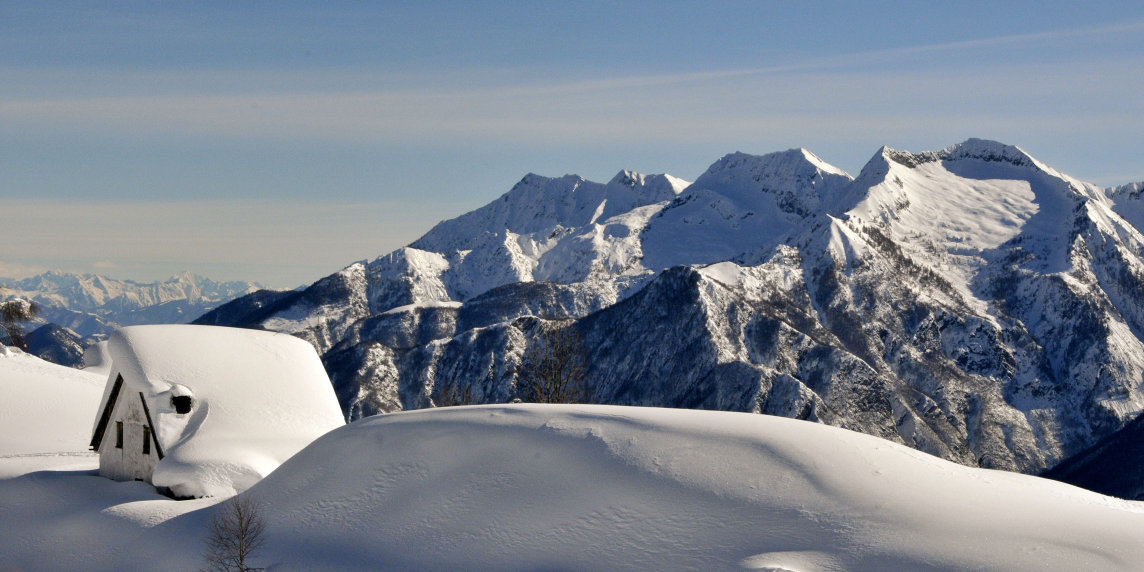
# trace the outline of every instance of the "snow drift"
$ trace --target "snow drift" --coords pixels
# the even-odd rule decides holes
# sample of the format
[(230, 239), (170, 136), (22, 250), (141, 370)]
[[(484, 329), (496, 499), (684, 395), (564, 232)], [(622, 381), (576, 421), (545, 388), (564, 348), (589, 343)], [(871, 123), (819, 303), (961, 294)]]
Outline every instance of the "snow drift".
[(811, 423), (761, 415), (648, 408), (516, 405), (450, 408), (377, 416), (336, 430), (315, 442), (249, 491), (267, 505), (273, 534), (266, 562), (290, 569), (467, 569), (471, 570), (764, 569), (808, 570), (969, 569), (1133, 569), (1144, 557), (1138, 531), (1144, 524), (1144, 505), (1109, 498), (1037, 477), (960, 466), (871, 436)]
[(0, 456), (37, 455), (53, 453), (87, 456), (89, 433), (105, 380), (104, 376), (53, 364), (14, 348), (0, 345)]
[[(272, 570), (420, 569), (525, 570), (767, 569), (792, 571), (1022, 569), (1136, 570), (1144, 557), (1139, 531), (1144, 524), (1144, 503), (1117, 500), (1039, 478), (956, 465), (880, 439), (822, 425), (763, 415), (628, 407), (515, 405), (432, 409), (373, 417), (326, 433), (244, 494), (257, 496), (266, 510), (268, 545), (252, 564)], [(170, 500), (145, 483), (112, 481), (96, 475), (94, 457), (27, 434), (6, 413), (1, 426), (27, 442), (13, 450), (11, 441), (0, 444), (0, 569), (200, 570), (205, 527), (219, 499)], [(65, 419), (73, 408), (84, 424), (45, 424), (56, 433), (71, 427), (73, 446), (81, 448), (100, 394), (93, 377), (24, 356), (0, 358), (0, 404), (19, 403), (50, 419)]]

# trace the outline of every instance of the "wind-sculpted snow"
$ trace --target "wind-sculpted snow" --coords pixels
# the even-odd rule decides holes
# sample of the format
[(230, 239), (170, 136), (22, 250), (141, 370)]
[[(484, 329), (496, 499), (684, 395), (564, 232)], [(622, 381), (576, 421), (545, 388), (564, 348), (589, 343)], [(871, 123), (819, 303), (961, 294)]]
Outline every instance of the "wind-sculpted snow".
[[(962, 467), (857, 433), (768, 416), (626, 407), (517, 405), (414, 412), (376, 417), (327, 434), (250, 491), (265, 503), (270, 518), (272, 561), (309, 569), (358, 568), (412, 569), (899, 570), (1133, 569), (1143, 554), (1136, 531), (1144, 516), (1139, 506), (1037, 478)], [(324, 539), (338, 538), (337, 548)]]
[(446, 404), (459, 396), (475, 402), (503, 402), (522, 396), (516, 382), (521, 359), (542, 324), (573, 328), (583, 346), (590, 399), (595, 402), (761, 412), (808, 419), (873, 434), (965, 464), (1037, 472), (1125, 425), (1144, 409), (1144, 237), (1122, 214), (1134, 212), (1140, 193), (1133, 185), (1107, 191), (1062, 174), (1013, 146), (975, 139), (937, 151), (917, 153), (882, 148), (854, 179), (803, 149), (758, 156), (735, 153), (720, 159), (685, 190), (676, 178), (622, 173), (606, 185), (571, 176), (554, 179), (531, 175), (484, 208), (441, 223), (410, 247), (347, 269), (338, 289), (317, 288), (306, 302), (287, 300), (272, 312), (234, 313), (234, 323), (289, 331), (316, 343), (348, 417)]
[[(147, 423), (159, 454), (153, 470), (143, 474), (156, 486), (168, 488), (174, 497), (228, 496), (244, 490), (322, 434), (344, 423), (319, 360), (308, 343), (284, 334), (230, 328), (178, 325), (148, 325), (118, 329), (107, 342), (113, 368), (96, 411), (109, 411), (116, 396), (125, 393), (143, 400)], [(101, 475), (120, 479), (124, 478), (107, 467), (108, 440), (103, 440)], [(181, 411), (174, 405), (174, 396), (185, 396), (193, 405)], [(91, 425), (96, 432), (106, 429), (107, 416)]]
[[(327, 432), (240, 496), (256, 502), (263, 518), (265, 543), (246, 563), (269, 570), (913, 570), (1137, 570), (1144, 557), (1139, 531), (1144, 524), (1144, 504), (1111, 498), (1042, 478), (961, 466), (861, 433), (768, 415), (609, 406), (522, 404), (434, 409), (377, 416)], [(13, 456), (0, 447), (0, 570), (201, 570), (204, 539), (211, 517), (224, 508), (220, 498), (175, 501), (141, 482), (115, 482), (95, 474), (96, 458), (51, 452)], [(85, 398), (41, 374), (25, 385), (0, 385), (0, 404), (23, 399), (62, 413), (71, 403), (98, 402), (98, 392)], [(12, 362), (0, 357), (0, 380)]]

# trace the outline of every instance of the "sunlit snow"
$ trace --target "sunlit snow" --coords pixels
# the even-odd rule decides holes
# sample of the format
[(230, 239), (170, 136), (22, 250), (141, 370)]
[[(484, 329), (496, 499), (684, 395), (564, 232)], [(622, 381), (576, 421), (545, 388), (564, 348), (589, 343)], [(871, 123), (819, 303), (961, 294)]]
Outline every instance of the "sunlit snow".
[[(1048, 569), (1132, 570), (1143, 560), (1144, 505), (1106, 497), (1036, 477), (963, 467), (880, 439), (817, 424), (761, 415), (626, 407), (517, 405), (436, 409), (372, 417), (334, 431), (316, 441), (248, 491), (266, 507), (268, 545), (254, 563), (275, 570), (370, 569), (586, 569), (611, 570), (753, 569), (792, 570), (980, 569), (985, 570)], [(85, 423), (52, 425), (44, 434), (0, 442), (0, 569), (144, 569), (193, 570), (201, 567), (202, 539), (215, 499), (176, 501), (161, 497), (146, 483), (112, 481), (95, 475), (95, 457), (70, 458), (54, 444), (59, 439), (85, 442)], [(10, 434), (25, 435), (19, 425), (41, 415), (57, 420), (71, 411), (95, 411), (99, 390), (92, 379), (19, 354), (0, 357), (1, 402), (39, 405), (3, 419)], [(57, 455), (25, 457), (30, 447)]]

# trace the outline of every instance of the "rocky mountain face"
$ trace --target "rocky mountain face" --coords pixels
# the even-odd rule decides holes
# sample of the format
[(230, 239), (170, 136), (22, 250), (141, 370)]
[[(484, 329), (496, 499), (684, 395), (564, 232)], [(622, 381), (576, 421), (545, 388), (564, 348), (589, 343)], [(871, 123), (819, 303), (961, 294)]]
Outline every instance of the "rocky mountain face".
[[(179, 323), (189, 322), (222, 303), (257, 290), (258, 285), (247, 282), (219, 282), (185, 273), (162, 282), (146, 283), (118, 280), (98, 275), (62, 273), (53, 271), (22, 280), (0, 280), (0, 298), (22, 298), (35, 301), (41, 308), (37, 322), (57, 325), (72, 331), (79, 338), (97, 337), (108, 334), (117, 327), (140, 324)], [(53, 332), (53, 337), (58, 337), (59, 332)]]
[(1041, 474), (1042, 477), (1064, 482), (1103, 494), (1130, 500), (1144, 500), (1144, 468), (1139, 461), (1144, 455), (1144, 416), (1140, 416), (1120, 430), (1102, 439), (1093, 446), (1062, 461), (1051, 469)]
[(521, 360), (542, 327), (573, 327), (584, 357), (590, 402), (747, 411), (808, 419), (877, 435), (960, 463), (1036, 473), (1128, 424), (1144, 407), (1144, 237), (1129, 221), (1139, 195), (1127, 187), (1106, 191), (1058, 172), (1013, 146), (973, 139), (937, 152), (912, 153), (882, 148), (855, 179), (803, 149), (759, 156), (734, 153), (719, 160), (691, 185), (667, 175), (645, 176), (622, 172), (605, 185), (570, 176), (554, 179), (530, 175), (488, 206), (439, 224), (416, 243), (377, 259), (356, 263), (300, 292), (278, 294), (273, 300), (241, 298), (202, 318), (206, 323), (282, 330), (307, 339), (319, 349), (348, 418), (439, 405), (460, 393), (477, 402), (505, 402), (517, 397)]
[(60, 365), (71, 367), (78, 367), (83, 366), (84, 342), (75, 332), (53, 323), (48, 323), (37, 328), (26, 336), (28, 348), (27, 352), (47, 361)]

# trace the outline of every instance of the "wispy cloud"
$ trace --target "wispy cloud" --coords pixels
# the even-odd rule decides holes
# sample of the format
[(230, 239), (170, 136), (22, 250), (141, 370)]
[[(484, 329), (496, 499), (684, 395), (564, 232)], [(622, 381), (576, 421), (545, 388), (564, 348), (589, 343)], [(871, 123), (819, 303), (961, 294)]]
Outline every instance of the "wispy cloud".
[(1083, 40), (1102, 39), (1114, 35), (1130, 35), (1144, 31), (1144, 20), (1102, 26), (1065, 29), (1034, 33), (1006, 35), (952, 42), (943, 42), (900, 47), (878, 50), (867, 50), (832, 58), (826, 58), (817, 62), (808, 62), (808, 65), (828, 65), (839, 62), (864, 62), (884, 58), (895, 58), (923, 54), (942, 54), (949, 55), (988, 48), (1044, 45), (1069, 40)]
[(307, 140), (439, 142), (447, 139), (530, 141), (645, 141), (650, 137), (669, 137), (681, 142), (738, 138), (764, 128), (794, 135), (806, 131), (806, 121), (836, 121), (842, 116), (856, 128), (870, 128), (890, 117), (925, 115), (935, 122), (947, 117), (980, 118), (983, 123), (1025, 121), (1033, 128), (1049, 115), (1064, 120), (1079, 119), (1103, 127), (1138, 128), (1139, 119), (1125, 121), (1124, 113), (1144, 108), (1144, 96), (1134, 90), (1108, 90), (1103, 77), (1130, 77), (1144, 65), (1144, 58), (1125, 60), (992, 67), (973, 70), (881, 70), (835, 73), (806, 72), (775, 77), (751, 74), (728, 75), (716, 81), (683, 81), (660, 77), (595, 81), (583, 83), (444, 91), (317, 92), (87, 98), (15, 99), (0, 101), (0, 123), (11, 131), (68, 130), (115, 133), (147, 137), (211, 137)]
[[(772, 66), (691, 73), (646, 74), (547, 81), (500, 77), (492, 82), (461, 86), (401, 78), (409, 87), (362, 87), (360, 77), (343, 83), (357, 87), (346, 89), (281, 88), (246, 91), (230, 86), (212, 91), (210, 82), (185, 94), (152, 95), (13, 97), (0, 100), (0, 124), (11, 128), (104, 131), (142, 136), (192, 136), (363, 141), (434, 141), (447, 138), (563, 141), (636, 140), (650, 136), (701, 139), (742, 135), (743, 129), (782, 128), (792, 114), (839, 115), (880, 121), (883, 115), (923, 109), (933, 117), (981, 113), (972, 106), (988, 100), (993, 108), (1010, 106), (996, 118), (1030, 117), (1063, 109), (1100, 120), (1107, 110), (1139, 106), (1142, 97), (1127, 90), (1111, 91), (1100, 85), (1110, 77), (1132, 77), (1144, 63), (1144, 56), (1111, 57), (1095, 61), (1008, 62), (1005, 58), (965, 66), (964, 54), (985, 48), (1031, 46), (1144, 32), (1144, 21), (1117, 25), (912, 46), (806, 59)], [(933, 64), (901, 68), (888, 64), (924, 55)], [(308, 81), (291, 81), (288, 75), (277, 82), (281, 86), (312, 84)]]

